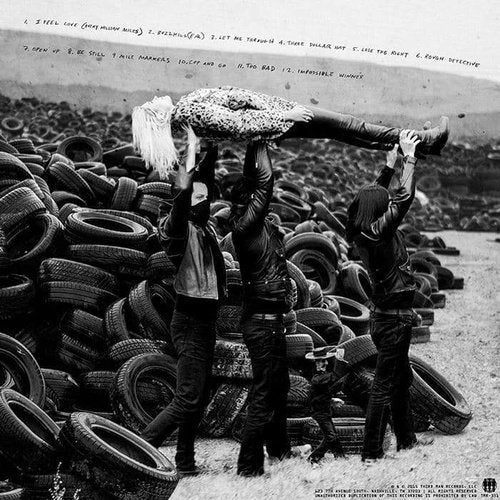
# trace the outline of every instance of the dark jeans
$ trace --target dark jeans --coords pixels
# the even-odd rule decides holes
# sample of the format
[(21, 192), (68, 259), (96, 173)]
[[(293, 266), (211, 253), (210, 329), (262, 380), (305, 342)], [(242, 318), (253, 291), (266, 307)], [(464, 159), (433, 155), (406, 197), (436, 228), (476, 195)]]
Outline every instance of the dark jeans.
[(284, 134), (278, 140), (295, 137), (310, 138), (325, 138), (338, 140), (352, 145), (369, 149), (386, 150), (399, 141), (400, 128), (382, 126), (366, 122), (359, 118), (350, 115), (334, 112), (320, 108), (307, 106), (314, 114), (313, 119), (309, 122), (297, 122)]
[(238, 462), (237, 472), (243, 474), (262, 474), (264, 469), (264, 443), (270, 457), (284, 458), (290, 451), (290, 446), (287, 434), (286, 415), (287, 394), (289, 389), (289, 379), (286, 352), (285, 330), (282, 319), (274, 321), (264, 320), (258, 320), (250, 318), (242, 322), (243, 337), (250, 354), (253, 372), (253, 380), (248, 398), (247, 419), (245, 424)]
[(320, 414), (313, 414), (313, 417), (318, 424), (323, 434), (323, 439), (316, 449), (315, 448), (309, 457), (309, 461), (316, 462), (322, 459), (327, 451), (330, 451), (334, 453), (337, 453), (342, 450), (339, 438), (332, 421), (331, 416)]
[(390, 314), (372, 313), (371, 320), (371, 336), (378, 350), (378, 354), (374, 380), (367, 409), (364, 442), (362, 458), (381, 458), (383, 454), (382, 445), (390, 413), (392, 417), (393, 428), (397, 441), (398, 449), (407, 447), (417, 440), (414, 431), (409, 398), (409, 390), (413, 377), (408, 357), (411, 335), (412, 319), (413, 315), (409, 310), (408, 314)]
[(215, 342), (215, 323), (211, 321), (201, 321), (175, 310), (173, 316), (171, 324), (171, 336), (178, 355), (177, 368), (177, 382), (176, 393), (170, 404), (158, 414), (142, 433), (142, 438), (157, 447), (161, 446), (165, 439), (178, 428), (177, 453), (175, 457), (177, 468), (181, 470), (191, 470), (195, 467), (194, 454), (194, 442), (198, 426), (209, 397), (209, 389)]

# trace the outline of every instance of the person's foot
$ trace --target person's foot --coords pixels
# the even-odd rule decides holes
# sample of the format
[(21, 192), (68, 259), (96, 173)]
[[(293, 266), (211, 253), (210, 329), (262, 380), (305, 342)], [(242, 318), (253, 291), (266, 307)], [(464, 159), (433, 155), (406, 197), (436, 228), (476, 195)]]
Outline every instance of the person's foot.
[(264, 468), (253, 471), (238, 471), (237, 474), (238, 475), (242, 477), (251, 478), (259, 477), (264, 475)]
[(431, 128), (416, 131), (416, 133), (421, 141), (421, 142), (417, 147), (417, 153), (440, 155), (441, 150), (445, 145), (449, 136), (449, 118), (445, 116), (442, 116), (438, 126)]
[(190, 477), (198, 476), (202, 471), (200, 468), (195, 466), (194, 468), (188, 469), (177, 469), (177, 473), (179, 477), (179, 478)]
[(434, 437), (420, 437), (415, 440), (415, 441), (408, 445), (404, 446), (398, 445), (397, 447), (397, 451), (404, 450), (412, 449), (416, 447), (433, 445), (434, 441)]

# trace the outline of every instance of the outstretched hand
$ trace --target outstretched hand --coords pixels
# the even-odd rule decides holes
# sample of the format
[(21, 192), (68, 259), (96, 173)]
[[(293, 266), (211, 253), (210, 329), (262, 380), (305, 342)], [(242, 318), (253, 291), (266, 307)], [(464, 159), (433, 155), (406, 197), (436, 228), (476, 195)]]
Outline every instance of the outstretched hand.
[(416, 147), (421, 141), (418, 136), (414, 130), (403, 130), (400, 134), (400, 139), (399, 143), (404, 156), (415, 156)]
[(311, 121), (314, 116), (313, 112), (307, 108), (301, 105), (297, 105), (289, 111), (285, 112), (284, 115), (285, 120), (289, 121), (298, 122), (307, 122)]

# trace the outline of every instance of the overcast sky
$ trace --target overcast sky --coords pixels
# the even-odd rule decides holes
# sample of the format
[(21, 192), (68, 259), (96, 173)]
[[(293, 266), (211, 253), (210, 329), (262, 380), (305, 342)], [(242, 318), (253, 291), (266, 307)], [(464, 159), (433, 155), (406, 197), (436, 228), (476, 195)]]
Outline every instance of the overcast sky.
[[(380, 64), (405, 65), (500, 81), (500, 0), (246, 0), (74, 0), (57, 1), (52, 0), (0, 0), (0, 28), (17, 29), (145, 45), (237, 51), (265, 52), (332, 57), (368, 61)], [(111, 32), (90, 28), (82, 29), (83, 22), (100, 26), (104, 24), (144, 30), (140, 36), (133, 32)], [(203, 33), (206, 39), (202, 40), (148, 34), (150, 29), (154, 32), (161, 31)], [(310, 42), (346, 46), (346, 51), (330, 50), (310, 46)], [(246, 41), (246, 37), (274, 38), (275, 44), (259, 44)], [(241, 36), (244, 40), (237, 42), (230, 39), (210, 40), (212, 34), (217, 35)], [(59, 21), (59, 26), (35, 24), (35, 19), (53, 19)], [(449, 58), (479, 63), (479, 67), (449, 62)], [(445, 57), (444, 61), (424, 60), (425, 53)], [(409, 53), (407, 57), (390, 56), (392, 50)], [(287, 45), (287, 40), (304, 42), (303, 46)], [(376, 53), (376, 49), (389, 50), (387, 57)], [(76, 27), (64, 26), (64, 21), (77, 23)], [(362, 48), (373, 48), (374, 52), (362, 52)], [(283, 40), (286, 45), (280, 45), (277, 40)], [(418, 51), (423, 58), (415, 58)]]

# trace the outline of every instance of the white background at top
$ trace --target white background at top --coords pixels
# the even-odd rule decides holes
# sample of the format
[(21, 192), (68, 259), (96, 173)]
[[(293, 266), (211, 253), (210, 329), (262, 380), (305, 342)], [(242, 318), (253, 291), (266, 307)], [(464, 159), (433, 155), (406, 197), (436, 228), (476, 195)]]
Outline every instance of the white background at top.
[[(0, 29), (24, 30), (135, 44), (231, 51), (265, 52), (365, 60), (380, 64), (405, 65), (500, 81), (500, 0), (255, 0), (121, 0), (117, 1), (89, 0), (67, 0), (63, 2), (51, 0), (0, 0)], [(281, 39), (301, 40), (352, 46), (368, 47), (434, 54), (480, 62), (478, 69), (461, 65), (420, 60), (413, 57), (405, 59), (346, 52), (329, 52), (319, 49), (220, 41), (203, 41), (143, 35), (139, 36), (127, 33), (70, 29), (63, 26), (45, 26), (32, 24), (36, 18), (66, 20), (80, 23), (111, 24), (135, 28), (139, 26), (155, 30), (187, 31)], [(31, 23), (23, 24), (26, 17)]]

